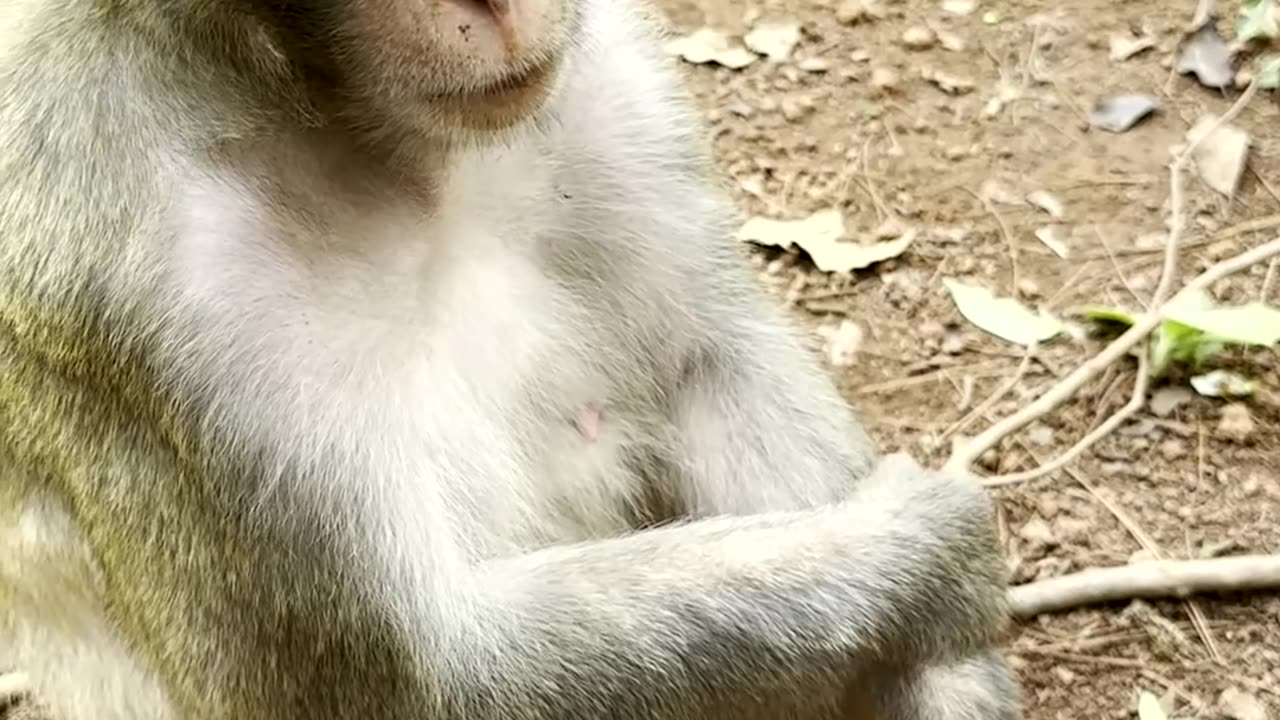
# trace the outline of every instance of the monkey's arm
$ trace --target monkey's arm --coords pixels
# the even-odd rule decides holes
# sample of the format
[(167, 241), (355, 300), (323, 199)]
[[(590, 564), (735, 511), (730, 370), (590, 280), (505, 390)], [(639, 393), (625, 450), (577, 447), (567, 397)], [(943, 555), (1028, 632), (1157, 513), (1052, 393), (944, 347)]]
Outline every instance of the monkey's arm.
[[(727, 707), (813, 707), (815, 694), (837, 694), (851, 662), (856, 672), (921, 661), (955, 648), (956, 637), (940, 638), (919, 629), (941, 623), (970, 630), (966, 641), (976, 648), (989, 640), (985, 630), (993, 625), (991, 594), (999, 568), (987, 562), (993, 543), (989, 503), (980, 489), (965, 480), (928, 473), (908, 462), (886, 462), (848, 503), (819, 510), (716, 519), (641, 532), (623, 538), (551, 548), (485, 566), (479, 593), (492, 616), (477, 626), (487, 630), (464, 665), (453, 659), (455, 695), (473, 703), (541, 708), (527, 717), (721, 717)], [(920, 474), (909, 490), (894, 486), (904, 471)], [(572, 696), (573, 688), (594, 688), (590, 697)]]

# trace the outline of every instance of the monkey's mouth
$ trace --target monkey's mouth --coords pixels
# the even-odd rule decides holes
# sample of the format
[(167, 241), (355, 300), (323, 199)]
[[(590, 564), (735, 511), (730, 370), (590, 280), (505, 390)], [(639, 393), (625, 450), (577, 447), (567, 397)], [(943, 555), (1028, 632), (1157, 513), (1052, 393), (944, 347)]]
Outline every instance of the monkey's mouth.
[(551, 82), (558, 64), (554, 61), (534, 63), (513, 71), (499, 79), (481, 86), (465, 93), (467, 99), (473, 102), (490, 103), (503, 103), (518, 102), (521, 97), (541, 94)]

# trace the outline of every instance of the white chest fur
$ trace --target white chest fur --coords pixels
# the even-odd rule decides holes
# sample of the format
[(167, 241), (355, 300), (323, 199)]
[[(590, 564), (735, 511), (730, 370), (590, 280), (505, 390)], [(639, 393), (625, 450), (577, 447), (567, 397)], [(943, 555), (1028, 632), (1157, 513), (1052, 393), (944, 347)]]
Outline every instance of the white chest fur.
[[(489, 555), (527, 546), (616, 532), (624, 523), (627, 484), (602, 480), (622, 471), (620, 453), (635, 426), (612, 408), (607, 372), (593, 360), (587, 309), (542, 270), (539, 246), (558, 229), (547, 171), (533, 154), (480, 157), (462, 167), (443, 196), (443, 209), (430, 216), (408, 207), (381, 207), (375, 214), (339, 200), (299, 211), (274, 206), (243, 183), (205, 178), (191, 184), (180, 206), (170, 280), (174, 293), (175, 363), (215, 425), (247, 438), (268, 439), (279, 475), (266, 480), (293, 483), (300, 496), (370, 508), (450, 506), (463, 524), (456, 535), (468, 537), (467, 554)], [(324, 188), (310, 187), (298, 195), (324, 197)]]

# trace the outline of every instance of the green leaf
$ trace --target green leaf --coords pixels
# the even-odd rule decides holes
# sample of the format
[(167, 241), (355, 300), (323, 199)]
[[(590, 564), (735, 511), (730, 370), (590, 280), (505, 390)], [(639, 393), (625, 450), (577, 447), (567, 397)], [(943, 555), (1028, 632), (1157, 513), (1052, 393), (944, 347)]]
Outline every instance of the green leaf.
[(1168, 716), (1160, 704), (1159, 698), (1149, 691), (1142, 691), (1139, 696), (1138, 705), (1138, 716), (1139, 720), (1168, 720)]
[(1277, 8), (1276, 0), (1242, 0), (1239, 17), (1237, 21), (1237, 39), (1241, 42), (1248, 42), (1255, 39), (1274, 39), (1280, 36), (1280, 8)]
[(1280, 343), (1280, 311), (1257, 301), (1245, 305), (1226, 307), (1176, 307), (1170, 313), (1169, 318), (1213, 336), (1223, 342), (1250, 345), (1270, 346)]
[(1089, 319), (1097, 321), (1120, 323), (1126, 325), (1132, 325), (1135, 323), (1137, 316), (1130, 312), (1119, 308), (1091, 305), (1080, 308), (1079, 312)]
[(1261, 89), (1275, 90), (1280, 89), (1280, 55), (1263, 56), (1259, 61), (1259, 68), (1257, 80)]
[(987, 289), (947, 278), (942, 280), (961, 314), (976, 326), (993, 335), (1017, 344), (1028, 346), (1052, 339), (1064, 330), (1064, 325), (1060, 320), (1044, 313), (1032, 311), (1014, 299), (996, 297)]

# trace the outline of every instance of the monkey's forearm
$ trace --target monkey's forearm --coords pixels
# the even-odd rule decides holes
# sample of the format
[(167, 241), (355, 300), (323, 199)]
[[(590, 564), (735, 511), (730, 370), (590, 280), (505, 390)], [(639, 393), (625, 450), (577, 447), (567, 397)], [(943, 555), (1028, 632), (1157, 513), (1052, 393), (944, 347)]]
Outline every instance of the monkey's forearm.
[[(794, 694), (840, 686), (831, 680), (853, 669), (915, 663), (952, 652), (964, 653), (987, 642), (1000, 617), (998, 568), (982, 559), (994, 557), (988, 512), (980, 490), (934, 483), (920, 491), (862, 492), (851, 504), (805, 512), (716, 519), (639, 533), (625, 538), (554, 548), (492, 563), (483, 573), (487, 635), (468, 651), (472, 662), (461, 664), (453, 657), (453, 695), (478, 718), (486, 696), (542, 709), (534, 717), (690, 717), (688, 702), (668, 716), (662, 701), (685, 697), (709, 708), (762, 692)], [(596, 687), (593, 698), (572, 697), (562, 689)], [(621, 707), (643, 707), (632, 714), (618, 714)], [(784, 705), (796, 699), (768, 698)]]

